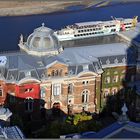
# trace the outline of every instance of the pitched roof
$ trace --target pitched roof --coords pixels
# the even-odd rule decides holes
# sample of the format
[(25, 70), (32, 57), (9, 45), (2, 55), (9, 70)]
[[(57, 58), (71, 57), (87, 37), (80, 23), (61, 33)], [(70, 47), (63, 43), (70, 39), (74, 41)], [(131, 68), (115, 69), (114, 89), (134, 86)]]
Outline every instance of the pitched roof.
[(107, 127), (96, 133), (91, 134), (84, 136), (80, 136), (83, 138), (140, 138), (140, 123), (129, 122), (124, 124), (120, 124), (117, 122), (114, 123)]

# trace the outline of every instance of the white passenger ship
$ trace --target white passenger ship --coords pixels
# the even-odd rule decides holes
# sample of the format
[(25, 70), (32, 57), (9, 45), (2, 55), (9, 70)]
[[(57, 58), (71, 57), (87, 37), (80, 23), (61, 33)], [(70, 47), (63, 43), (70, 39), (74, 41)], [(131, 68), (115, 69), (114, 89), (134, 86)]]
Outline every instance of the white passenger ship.
[(137, 16), (133, 18), (126, 18), (128, 19), (120, 18), (112, 18), (112, 20), (108, 21), (100, 21), (92, 22), (94, 21), (88, 22), (75, 23), (74, 25), (69, 25), (62, 29), (55, 32), (56, 35), (60, 41), (69, 40), (79, 39), (92, 37), (101, 36), (109, 35), (114, 34), (117, 32), (128, 30), (129, 30), (134, 27), (135, 27), (138, 21), (137, 18), (138, 18)]

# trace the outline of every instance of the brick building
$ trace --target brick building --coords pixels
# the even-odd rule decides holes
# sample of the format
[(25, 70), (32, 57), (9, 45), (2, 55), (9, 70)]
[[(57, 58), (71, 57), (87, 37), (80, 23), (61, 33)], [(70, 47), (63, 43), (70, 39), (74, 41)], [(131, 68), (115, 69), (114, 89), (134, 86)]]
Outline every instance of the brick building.
[(98, 112), (102, 109), (105, 103), (105, 100), (108, 95), (114, 95), (123, 87), (122, 80), (126, 78), (126, 71), (130, 72), (128, 80), (133, 82), (135, 73), (135, 66), (134, 61), (128, 64), (127, 61), (129, 59), (127, 53), (129, 46), (127, 43), (122, 42), (110, 44), (92, 45), (86, 45), (74, 47), (64, 47), (57, 39), (52, 29), (43, 26), (35, 29), (33, 33), (29, 35), (28, 39), (24, 41), (23, 37), (21, 34), (19, 45), (21, 51), (14, 53), (2, 53), (0, 56), (0, 103), (9, 106), (14, 112), (18, 112), (22, 115), (28, 114), (32, 114), (32, 118), (33, 117), (37, 119), (37, 112), (40, 113), (40, 109), (44, 106), (47, 111), (54, 107), (59, 108), (65, 113), (74, 113), (83, 111)]

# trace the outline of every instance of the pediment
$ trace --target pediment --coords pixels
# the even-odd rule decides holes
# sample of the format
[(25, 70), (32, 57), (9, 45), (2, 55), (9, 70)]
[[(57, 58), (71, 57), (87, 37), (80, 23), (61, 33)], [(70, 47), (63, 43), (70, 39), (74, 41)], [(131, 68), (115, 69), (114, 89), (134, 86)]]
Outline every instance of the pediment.
[(67, 64), (64, 63), (56, 60), (57, 61), (55, 61), (51, 63), (46, 66), (47, 70), (49, 68), (56, 68), (63, 67), (67, 67)]

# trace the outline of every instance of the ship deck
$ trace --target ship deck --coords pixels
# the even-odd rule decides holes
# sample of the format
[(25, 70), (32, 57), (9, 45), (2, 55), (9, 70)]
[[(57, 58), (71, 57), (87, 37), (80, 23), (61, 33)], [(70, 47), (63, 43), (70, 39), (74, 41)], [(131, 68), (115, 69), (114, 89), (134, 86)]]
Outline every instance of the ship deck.
[(134, 43), (140, 46), (139, 41), (140, 43), (140, 21), (135, 28), (127, 31), (120, 32), (115, 35), (111, 35), (96, 37), (92, 37), (88, 38), (80, 39), (65, 41), (61, 41), (61, 43), (64, 48), (75, 47), (79, 47), (92, 45), (107, 44), (119, 43), (124, 42), (136, 42)]
[(118, 35), (119, 36), (123, 39), (127, 40), (129, 42), (136, 44), (138, 46), (140, 46), (140, 21), (134, 29), (122, 32), (119, 32)]

